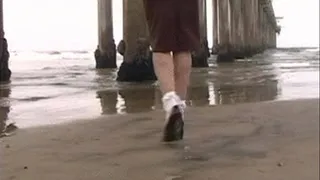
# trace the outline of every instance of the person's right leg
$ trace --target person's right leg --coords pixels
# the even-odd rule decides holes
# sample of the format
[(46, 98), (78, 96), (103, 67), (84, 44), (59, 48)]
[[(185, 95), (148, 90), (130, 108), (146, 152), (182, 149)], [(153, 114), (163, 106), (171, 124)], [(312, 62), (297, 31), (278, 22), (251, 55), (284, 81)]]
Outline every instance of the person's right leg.
[(175, 79), (175, 88), (178, 94), (183, 101), (186, 100), (187, 93), (187, 89), (189, 84), (190, 73), (191, 73), (192, 62), (191, 51), (197, 51), (200, 47), (200, 37), (199, 16), (198, 1), (192, 0), (177, 0), (174, 2), (179, 3), (180, 7), (177, 11), (179, 10), (177, 23), (176, 27), (177, 41), (178, 43), (176, 51), (174, 53)]
[(175, 89), (182, 101), (185, 101), (186, 99), (190, 76), (192, 63), (191, 53), (189, 52), (175, 52), (173, 55), (174, 68), (175, 82)]

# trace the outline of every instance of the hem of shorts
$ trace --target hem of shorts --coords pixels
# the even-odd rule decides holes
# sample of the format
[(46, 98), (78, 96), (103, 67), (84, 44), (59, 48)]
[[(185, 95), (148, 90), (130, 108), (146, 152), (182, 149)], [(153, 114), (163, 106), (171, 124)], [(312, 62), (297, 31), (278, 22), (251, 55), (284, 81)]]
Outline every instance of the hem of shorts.
[(184, 49), (153, 49), (152, 52), (157, 53), (163, 53), (178, 52), (191, 52), (195, 50), (195, 48), (186, 48)]

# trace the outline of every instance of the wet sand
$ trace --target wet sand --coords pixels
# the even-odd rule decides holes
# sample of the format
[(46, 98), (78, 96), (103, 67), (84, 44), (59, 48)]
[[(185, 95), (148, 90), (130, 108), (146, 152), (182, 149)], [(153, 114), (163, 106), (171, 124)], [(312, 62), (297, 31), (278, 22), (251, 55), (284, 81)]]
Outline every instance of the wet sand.
[[(11, 53), (12, 80), (10, 84), (0, 84), (0, 133), (13, 123), (21, 129), (46, 125), (52, 125), (75, 121), (79, 119), (99, 117), (101, 114), (106, 115), (124, 114), (147, 113), (161, 108), (161, 95), (158, 84), (154, 82), (126, 83), (116, 81), (117, 69), (96, 70), (92, 52), (73, 51), (32, 52), (17, 51)], [(209, 68), (192, 68), (191, 79), (188, 100), (188, 105), (192, 107), (203, 107), (226, 104), (250, 103), (264, 101), (291, 100), (305, 98), (319, 98), (319, 48), (291, 48), (287, 49), (272, 49), (248, 59), (240, 59), (232, 63), (216, 64), (216, 56), (209, 57)], [(122, 57), (118, 56), (118, 65), (122, 64)]]
[(254, 103), (197, 108), (189, 108), (187, 112), (185, 140), (179, 143), (165, 144), (160, 142), (163, 115), (161, 111), (134, 114), (105, 116), (101, 118), (54, 126), (22, 129), (17, 131), (15, 135), (0, 139), (1, 167), (0, 180), (33, 180), (37, 179), (52, 180), (162, 180), (170, 179), (189, 180), (249, 180), (283, 180), (315, 180), (319, 179), (319, 99), (309, 99), (307, 100), (298, 100)]

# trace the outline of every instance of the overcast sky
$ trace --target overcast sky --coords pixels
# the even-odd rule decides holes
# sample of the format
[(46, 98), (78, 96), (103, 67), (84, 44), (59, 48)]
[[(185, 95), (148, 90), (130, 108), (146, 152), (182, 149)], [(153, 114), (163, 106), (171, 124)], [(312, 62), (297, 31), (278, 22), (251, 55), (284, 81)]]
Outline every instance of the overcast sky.
[[(93, 0), (4, 0), (5, 29), (7, 37), (9, 41), (11, 49), (20, 50), (89, 50), (96, 48), (97, 43), (97, 1)], [(282, 33), (278, 40), (278, 46), (319, 46), (319, 0), (274, 0), (274, 8), (277, 16), (284, 16), (284, 20), (280, 21), (283, 26)], [(122, 38), (122, 0), (114, 0), (114, 22), (115, 40), (118, 41)], [(208, 16), (209, 40), (210, 46), (212, 41), (212, 36), (211, 29), (212, 24), (211, 4), (209, 0), (208, 7)]]

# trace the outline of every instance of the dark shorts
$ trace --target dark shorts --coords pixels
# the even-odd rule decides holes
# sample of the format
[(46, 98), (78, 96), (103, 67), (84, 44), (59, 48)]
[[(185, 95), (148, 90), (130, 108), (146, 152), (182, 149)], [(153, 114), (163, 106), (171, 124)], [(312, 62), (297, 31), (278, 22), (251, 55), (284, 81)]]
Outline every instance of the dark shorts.
[(195, 51), (199, 49), (200, 45), (199, 18), (198, 0), (144, 0), (145, 9), (147, 21), (149, 29), (151, 45), (153, 52), (174, 52)]

